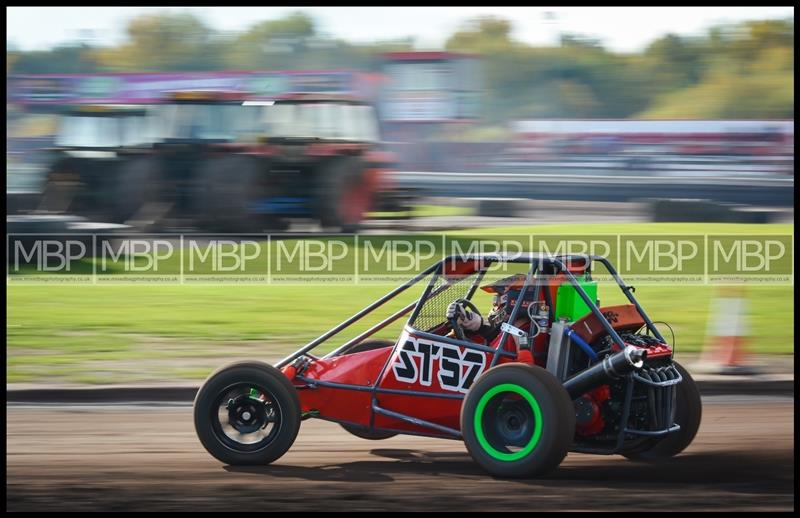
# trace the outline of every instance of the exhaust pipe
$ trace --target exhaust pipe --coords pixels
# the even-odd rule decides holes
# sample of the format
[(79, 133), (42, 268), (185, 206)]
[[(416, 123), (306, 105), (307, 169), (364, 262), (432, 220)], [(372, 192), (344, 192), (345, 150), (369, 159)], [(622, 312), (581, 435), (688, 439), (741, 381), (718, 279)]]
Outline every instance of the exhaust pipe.
[(641, 368), (647, 355), (647, 350), (638, 348), (628, 345), (622, 350), (610, 356), (606, 356), (602, 361), (578, 373), (564, 382), (564, 387), (573, 400), (577, 398), (596, 387), (614, 379), (618, 379), (632, 371)]

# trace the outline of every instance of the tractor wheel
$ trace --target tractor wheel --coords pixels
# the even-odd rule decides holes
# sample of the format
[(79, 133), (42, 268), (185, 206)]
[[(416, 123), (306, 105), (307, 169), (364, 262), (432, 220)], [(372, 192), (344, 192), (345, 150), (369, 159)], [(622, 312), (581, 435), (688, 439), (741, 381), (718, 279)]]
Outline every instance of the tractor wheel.
[(624, 456), (632, 460), (646, 462), (653, 462), (663, 460), (675, 456), (684, 450), (693, 440), (698, 430), (701, 421), (702, 405), (699, 391), (695, 382), (686, 369), (678, 363), (674, 362), (676, 368), (684, 380), (676, 386), (676, 395), (675, 422), (680, 426), (680, 430), (655, 439), (650, 439), (630, 450), (623, 452)]
[(156, 205), (166, 203), (164, 199), (165, 189), (160, 161), (156, 157), (150, 156), (146, 157), (135, 157), (119, 166), (116, 180), (113, 184), (113, 202), (111, 209), (113, 221), (123, 223), (133, 220), (140, 221), (153, 219), (150, 223), (157, 226), (163, 217), (163, 208)]
[(346, 233), (353, 233), (358, 231), (365, 215), (370, 209), (372, 192), (364, 180), (364, 166), (361, 160), (355, 157), (341, 157), (329, 163), (318, 172), (315, 198), (320, 224), (325, 228), (329, 228)]
[[(385, 432), (376, 430), (371, 432), (369, 429), (345, 424), (340, 425), (348, 432), (360, 438), (368, 440), (383, 440), (393, 437), (398, 434), (391, 432)], [(392, 347), (395, 343), (388, 340), (369, 340), (357, 344), (351, 348), (342, 353), (344, 355), (374, 350), (387, 347)]]
[(566, 455), (572, 442), (575, 431), (575, 413), (570, 397), (559, 381), (550, 373), (540, 367), (511, 363), (492, 368), (479, 378), (469, 390), (461, 410), (461, 429), (464, 441), (470, 454), (477, 463), (491, 474), (500, 477), (531, 477), (545, 474), (558, 466)]
[(284, 374), (274, 367), (262, 362), (246, 361), (232, 364), (219, 369), (210, 375), (197, 394), (194, 403), (194, 420), (196, 432), (201, 443), (210, 454), (225, 464), (238, 465), (269, 464), (284, 455), (294, 442), (300, 427), (300, 402), (296, 390)]
[(60, 213), (72, 212), (75, 204), (76, 199), (84, 188), (79, 170), (79, 161), (68, 158), (60, 158), (49, 169), (44, 183), (39, 210)]
[(259, 184), (258, 163), (249, 157), (232, 155), (209, 160), (202, 165), (197, 174), (197, 181), (194, 211), (198, 225), (205, 230), (225, 232), (254, 232), (262, 230), (262, 216), (253, 213), (253, 203), (263, 195), (263, 190)]

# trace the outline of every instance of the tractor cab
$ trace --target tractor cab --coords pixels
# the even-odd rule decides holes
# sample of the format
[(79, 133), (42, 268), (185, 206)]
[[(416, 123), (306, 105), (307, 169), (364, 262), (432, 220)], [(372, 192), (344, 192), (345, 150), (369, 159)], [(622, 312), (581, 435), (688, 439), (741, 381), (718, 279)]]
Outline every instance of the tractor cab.
[(377, 116), (373, 107), (366, 102), (353, 97), (327, 94), (290, 94), (266, 102), (256, 101), (244, 103), (253, 106), (261, 106), (259, 141), (265, 146), (262, 150), (270, 155), (269, 193), (252, 204), (254, 211), (279, 217), (295, 217), (315, 219), (324, 227), (348, 232), (355, 231), (368, 211), (380, 209), (379, 196), (388, 189), (385, 172), (390, 166), (390, 156), (381, 150)]
[(110, 216), (116, 199), (125, 194), (118, 192), (120, 170), (130, 161), (148, 152), (155, 139), (155, 121), (150, 111), (143, 106), (129, 105), (79, 105), (69, 107), (60, 115), (54, 146), (50, 149), (51, 153), (39, 210), (50, 213), (69, 213), (96, 218), (106, 219)]
[(69, 108), (61, 117), (58, 124), (58, 130), (55, 141), (56, 147), (73, 156), (93, 156), (82, 152), (89, 151), (114, 153), (118, 149), (146, 146), (152, 142), (154, 126), (152, 117), (144, 107), (128, 105), (82, 105)]
[(216, 144), (249, 141), (254, 139), (257, 121), (257, 110), (243, 109), (242, 105), (248, 96), (239, 92), (215, 91), (179, 91), (168, 93), (158, 110), (161, 133), (159, 137), (159, 144)]
[(349, 96), (297, 94), (284, 96), (274, 101), (262, 103), (256, 101), (248, 104), (264, 106), (263, 116), (265, 141), (277, 144), (297, 144), (323, 142), (345, 142), (371, 144), (381, 141), (374, 107), (364, 101)]

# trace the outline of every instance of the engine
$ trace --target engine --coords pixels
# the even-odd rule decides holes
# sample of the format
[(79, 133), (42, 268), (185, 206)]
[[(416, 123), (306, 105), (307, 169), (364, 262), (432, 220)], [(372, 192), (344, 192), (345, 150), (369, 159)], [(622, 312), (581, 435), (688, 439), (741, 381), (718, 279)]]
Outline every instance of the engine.
[[(627, 377), (619, 376), (607, 383), (596, 387), (574, 399), (576, 418), (576, 431), (579, 436), (599, 442), (617, 439), (624, 419), (627, 382)], [(674, 388), (655, 387), (642, 382), (633, 384), (630, 405), (625, 426), (630, 429), (643, 430), (660, 430), (670, 426), (674, 417), (674, 405), (667, 399), (674, 399)], [(634, 372), (634, 377), (654, 382), (663, 382), (679, 379), (680, 375), (672, 365), (672, 348), (653, 336), (627, 331), (618, 334), (627, 346), (634, 346), (637, 350), (646, 351), (643, 365)], [(606, 334), (590, 345), (600, 359), (619, 352), (621, 348)], [(590, 362), (586, 354), (575, 354), (571, 359), (570, 377), (585, 371)]]

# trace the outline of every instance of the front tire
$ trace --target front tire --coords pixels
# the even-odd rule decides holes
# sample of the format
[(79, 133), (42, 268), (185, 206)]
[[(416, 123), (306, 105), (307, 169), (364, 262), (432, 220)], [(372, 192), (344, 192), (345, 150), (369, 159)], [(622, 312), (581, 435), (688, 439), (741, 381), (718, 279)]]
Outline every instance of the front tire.
[(465, 444), (470, 454), (477, 463), (492, 475), (503, 477), (529, 477), (542, 475), (556, 468), (566, 455), (573, 439), (575, 427), (575, 416), (573, 406), (569, 396), (559, 381), (551, 374), (540, 367), (513, 363), (492, 368), (477, 380), (468, 393), (461, 410), (461, 428)]
[(281, 457), (291, 447), (298, 433), (300, 424), (300, 403), (296, 390), (284, 374), (274, 367), (262, 362), (246, 361), (225, 366), (211, 374), (199, 391), (194, 401), (194, 419), (196, 432), (201, 443), (210, 454), (225, 464), (234, 465), (262, 465), (271, 463)]

